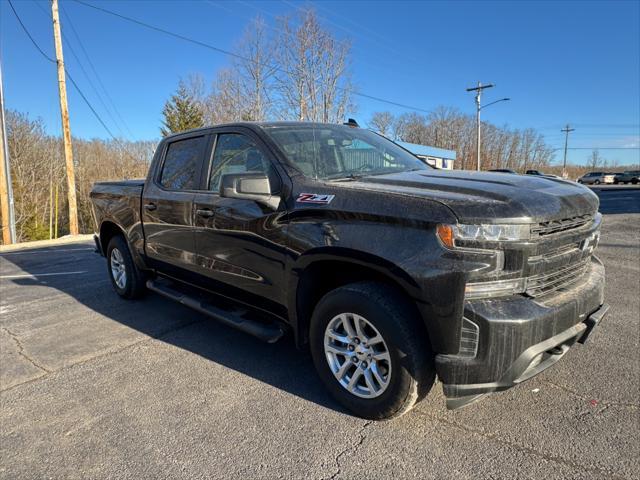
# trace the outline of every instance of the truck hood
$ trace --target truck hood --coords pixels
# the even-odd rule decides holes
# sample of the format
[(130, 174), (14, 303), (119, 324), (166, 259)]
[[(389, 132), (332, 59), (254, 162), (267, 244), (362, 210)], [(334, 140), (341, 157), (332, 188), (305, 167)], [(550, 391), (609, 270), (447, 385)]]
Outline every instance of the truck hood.
[(599, 205), (598, 197), (589, 189), (576, 183), (553, 178), (500, 173), (465, 171), (423, 170), (368, 177), (364, 177), (347, 185), (357, 188), (363, 188), (404, 196), (409, 195), (428, 199), (442, 203), (451, 209), (461, 223), (498, 223), (503, 222), (520, 223), (539, 222), (596, 213)]

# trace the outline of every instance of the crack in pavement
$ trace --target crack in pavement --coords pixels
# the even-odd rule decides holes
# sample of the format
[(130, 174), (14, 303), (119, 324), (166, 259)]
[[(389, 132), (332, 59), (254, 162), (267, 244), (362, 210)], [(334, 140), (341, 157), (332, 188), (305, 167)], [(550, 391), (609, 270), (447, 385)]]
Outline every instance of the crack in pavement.
[[(52, 371), (44, 367), (38, 363), (27, 354), (25, 349), (17, 335), (5, 327), (0, 327), (6, 334), (12, 338), (15, 343), (18, 350), (18, 355), (22, 356), (26, 360), (35, 367), (43, 371), (48, 375)], [(47, 375), (42, 375), (36, 378), (41, 378)]]
[(461, 430), (465, 432), (473, 434), (485, 439), (491, 440), (514, 449), (522, 453), (533, 455), (548, 461), (563, 465), (572, 469), (586, 473), (597, 474), (599, 478), (606, 478), (616, 480), (627, 480), (627, 477), (614, 474), (596, 467), (576, 463), (561, 457), (544, 453), (499, 437), (498, 433), (490, 432), (484, 432), (450, 420), (423, 412), (419, 411), (415, 411), (411, 414), (416, 414), (448, 425)]
[[(562, 385), (553, 382), (549, 380), (542, 380), (542, 382), (562, 390), (584, 401), (589, 402), (594, 399), (583, 395), (574, 390)], [(636, 404), (628, 402), (621, 402), (605, 400), (597, 400), (598, 403), (603, 405), (607, 407), (614, 406), (626, 408), (629, 408), (633, 410), (637, 410), (640, 408), (640, 404)]]
[(323, 480), (334, 480), (341, 472), (342, 468), (340, 460), (344, 456), (348, 454), (351, 455), (357, 452), (357, 451), (362, 445), (367, 436), (364, 433), (365, 429), (371, 425), (374, 422), (370, 420), (365, 422), (361, 428), (358, 433), (359, 438), (357, 442), (353, 445), (347, 447), (340, 452), (336, 456), (334, 460), (336, 467), (336, 471), (329, 477), (323, 477)]
[(128, 349), (150, 341), (161, 340), (165, 336), (204, 321), (204, 319), (200, 319), (175, 327), (166, 329), (153, 336), (149, 336), (140, 340), (110, 351), (84, 359), (72, 364), (67, 365), (57, 370), (49, 370), (39, 365), (20, 351), (21, 344), (15, 335), (10, 332), (6, 327), (0, 327), (3, 330), (12, 337), (17, 344), (19, 349), (19, 354), (23, 355), (28, 360), (35, 366), (45, 371), (46, 373), (37, 377), (11, 386), (4, 389), (0, 389), (0, 393), (4, 393), (19, 387), (48, 377), (52, 374), (67, 370), (84, 364), (120, 353)]

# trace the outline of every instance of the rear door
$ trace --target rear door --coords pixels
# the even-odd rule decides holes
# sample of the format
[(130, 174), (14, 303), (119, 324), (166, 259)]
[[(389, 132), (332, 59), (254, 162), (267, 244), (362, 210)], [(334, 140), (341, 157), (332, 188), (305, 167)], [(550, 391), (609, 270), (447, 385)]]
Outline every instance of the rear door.
[(160, 160), (146, 182), (142, 201), (142, 215), (145, 234), (145, 252), (151, 266), (170, 275), (182, 277), (195, 265), (196, 254), (195, 250), (193, 200), (201, 179), (202, 168), (210, 137), (209, 133), (201, 133), (184, 135), (173, 138), (163, 145)]
[(223, 175), (232, 173), (259, 172), (269, 175), (273, 192), (282, 192), (282, 181), (269, 151), (256, 134), (244, 129), (216, 130), (211, 159), (203, 174), (202, 192), (196, 194), (194, 203), (196, 232), (196, 247), (198, 258), (198, 271), (209, 280), (211, 288), (222, 289), (229, 295), (276, 312), (285, 304), (284, 272), (286, 245), (284, 216), (285, 210), (283, 200), (277, 210), (252, 200), (220, 197), (220, 183)]

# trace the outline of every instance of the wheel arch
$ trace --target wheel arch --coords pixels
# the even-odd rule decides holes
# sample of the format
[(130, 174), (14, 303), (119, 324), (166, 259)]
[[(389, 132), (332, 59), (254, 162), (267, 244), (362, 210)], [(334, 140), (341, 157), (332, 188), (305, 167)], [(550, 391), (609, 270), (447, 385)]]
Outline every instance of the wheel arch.
[(303, 347), (307, 344), (311, 316), (319, 300), (329, 291), (344, 285), (361, 281), (374, 281), (386, 284), (406, 297), (419, 315), (419, 311), (414, 300), (420, 290), (419, 286), (406, 271), (389, 261), (373, 254), (345, 248), (324, 247), (300, 256), (290, 270), (288, 292), (288, 304), (289, 316), (297, 347)]
[(126, 238), (124, 230), (118, 225), (114, 222), (110, 220), (106, 220), (101, 223), (100, 227), (99, 234), (100, 243), (102, 251), (101, 253), (105, 256), (107, 255), (107, 251), (108, 245), (111, 240), (114, 236), (121, 235)]
[(102, 253), (106, 258), (108, 245), (112, 238), (117, 235), (121, 235), (124, 239), (128, 247), (134, 262), (139, 269), (144, 270), (149, 270), (139, 251), (132, 244), (131, 240), (127, 234), (126, 230), (119, 224), (111, 218), (106, 218), (100, 225), (99, 234), (98, 232)]

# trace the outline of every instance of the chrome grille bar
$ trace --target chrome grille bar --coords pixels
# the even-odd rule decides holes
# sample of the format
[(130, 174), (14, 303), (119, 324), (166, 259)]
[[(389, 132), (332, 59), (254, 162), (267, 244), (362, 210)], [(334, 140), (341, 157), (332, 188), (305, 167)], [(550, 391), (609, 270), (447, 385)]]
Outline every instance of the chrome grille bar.
[(530, 277), (527, 280), (527, 287), (525, 293), (532, 297), (537, 297), (560, 289), (578, 281), (588, 271), (590, 259), (588, 259), (569, 266), (552, 272)]
[(582, 227), (590, 223), (595, 218), (590, 214), (587, 214), (579, 216), (557, 220), (553, 220), (540, 223), (531, 227), (531, 234), (534, 236), (545, 236)]

